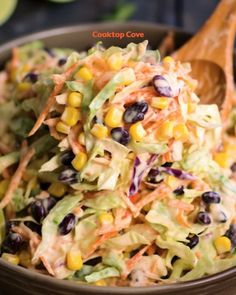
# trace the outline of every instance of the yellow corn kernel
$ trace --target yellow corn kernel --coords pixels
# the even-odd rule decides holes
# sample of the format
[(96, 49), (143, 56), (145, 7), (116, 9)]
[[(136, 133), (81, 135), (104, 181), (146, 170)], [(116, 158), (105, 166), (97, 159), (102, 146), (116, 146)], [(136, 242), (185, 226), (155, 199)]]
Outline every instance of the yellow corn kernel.
[(96, 287), (97, 286), (107, 286), (106, 282), (104, 282), (106, 281), (102, 279), (95, 282)]
[(131, 152), (130, 152), (127, 157), (128, 159), (133, 160), (134, 160), (136, 156), (135, 153)]
[(138, 122), (132, 125), (131, 126), (129, 131), (131, 136), (133, 140), (138, 141), (140, 141), (145, 137), (146, 133), (146, 132), (141, 123), (142, 122)]
[(188, 103), (187, 107), (188, 113), (192, 113), (196, 111), (197, 104), (195, 103)]
[(73, 271), (77, 271), (79, 270), (83, 267), (83, 263), (80, 251), (78, 250), (70, 250), (67, 254), (67, 268)]
[(0, 196), (4, 195), (5, 194), (10, 182), (10, 180), (9, 179), (5, 179), (1, 181), (0, 182)]
[(31, 265), (31, 256), (29, 252), (25, 250), (24, 250), (20, 252), (19, 257), (20, 261), (20, 265), (25, 266), (23, 267), (27, 267)]
[(103, 225), (112, 224), (114, 220), (113, 215), (111, 213), (105, 212), (103, 212), (98, 215), (99, 222)]
[(163, 58), (163, 62), (166, 63), (173, 63), (174, 61), (174, 59), (170, 56), (165, 56), (167, 57)]
[(85, 146), (85, 136), (84, 132), (81, 132), (78, 137), (78, 141), (80, 144)]
[(169, 103), (169, 99), (166, 97), (155, 97), (152, 99), (151, 106), (154, 108), (160, 109), (164, 109), (168, 107)]
[(81, 78), (85, 80), (86, 81), (93, 79), (93, 75), (91, 71), (86, 67), (85, 66), (81, 68), (76, 74), (76, 78)]
[(12, 264), (17, 265), (20, 263), (20, 260), (18, 255), (15, 255), (7, 253), (3, 253), (1, 257), (3, 259), (8, 262)]
[(115, 53), (117, 54), (113, 54), (108, 58), (107, 62), (109, 66), (110, 69), (113, 70), (117, 71), (121, 69), (122, 65), (123, 62), (121, 53)]
[(79, 152), (72, 161), (71, 163), (74, 168), (79, 171), (80, 170), (84, 167), (88, 159), (88, 158), (87, 154), (83, 152)]
[(222, 254), (230, 251), (231, 249), (231, 242), (229, 238), (225, 236), (221, 236), (221, 237), (216, 238), (214, 242), (214, 244), (218, 254)]
[(61, 197), (66, 193), (67, 189), (66, 185), (62, 183), (57, 182), (53, 182), (53, 184), (52, 182), (48, 189), (48, 192), (52, 195), (56, 197)]
[(67, 100), (67, 104), (72, 107), (80, 107), (82, 102), (82, 94), (78, 92), (72, 92), (68, 95)]
[(177, 124), (174, 128), (173, 133), (174, 131), (174, 138), (177, 140), (182, 140), (182, 141), (187, 139), (188, 138), (188, 134), (189, 134), (188, 130), (185, 124), (184, 123), (181, 123)]
[(213, 157), (214, 159), (219, 165), (220, 166), (223, 168), (227, 168), (229, 165), (229, 155), (225, 152), (219, 152), (213, 155), (215, 156)]
[(60, 121), (56, 124), (56, 128), (57, 132), (65, 134), (69, 134), (70, 130), (70, 126), (69, 126), (64, 123)]
[(165, 183), (170, 187), (173, 189), (177, 188), (179, 184), (179, 182), (177, 178), (171, 175), (168, 175), (165, 180)]
[(113, 128), (121, 126), (122, 123), (123, 111), (120, 109), (112, 106), (108, 111), (106, 115), (104, 120), (106, 125), (112, 128)]
[(94, 124), (94, 125), (91, 130), (91, 134), (98, 138), (98, 139), (102, 139), (107, 137), (108, 135), (108, 128), (105, 126), (101, 124), (97, 124), (98, 123)]
[(18, 84), (17, 87), (18, 91), (24, 92), (29, 90), (30, 88), (31, 90), (31, 83), (27, 82), (22, 82)]
[(174, 122), (172, 121), (165, 121), (160, 127), (157, 132), (157, 138), (160, 140), (167, 140), (173, 137)]
[(71, 126), (77, 125), (76, 124), (81, 118), (81, 116), (79, 110), (75, 108), (71, 107), (66, 107), (61, 117), (61, 119), (66, 125)]

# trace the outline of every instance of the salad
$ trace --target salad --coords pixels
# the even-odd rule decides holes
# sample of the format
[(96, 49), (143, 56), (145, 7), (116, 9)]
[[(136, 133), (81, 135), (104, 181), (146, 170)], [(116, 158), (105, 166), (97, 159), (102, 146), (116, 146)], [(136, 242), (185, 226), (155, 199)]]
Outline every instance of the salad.
[(236, 183), (235, 131), (235, 110), (225, 135), (217, 105), (202, 105), (196, 93), (197, 81), (192, 79), (190, 64), (177, 62), (168, 56), (160, 60), (159, 51), (149, 50), (146, 41), (139, 44), (130, 43), (126, 48), (112, 47), (105, 49), (100, 43), (84, 53), (60, 48), (48, 49), (39, 41), (13, 49), (12, 57), (0, 75), (0, 118), (1, 122), (0, 163), (1, 178), (0, 182), (1, 258), (14, 264), (61, 279), (71, 280), (83, 284), (93, 284), (99, 286), (145, 286), (186, 281), (219, 272), (236, 265)]

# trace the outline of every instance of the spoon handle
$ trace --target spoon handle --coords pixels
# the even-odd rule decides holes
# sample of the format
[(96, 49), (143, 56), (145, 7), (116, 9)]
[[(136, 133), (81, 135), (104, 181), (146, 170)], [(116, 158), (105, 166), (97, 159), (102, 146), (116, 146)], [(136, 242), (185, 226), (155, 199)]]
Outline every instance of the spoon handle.
[(213, 62), (217, 64), (223, 69), (227, 66), (232, 66), (232, 58), (235, 34), (236, 30), (236, 0), (222, 0), (218, 5), (214, 12), (209, 19), (195, 36), (173, 55), (177, 59), (186, 61), (190, 61), (196, 59), (200, 59), (209, 61)]

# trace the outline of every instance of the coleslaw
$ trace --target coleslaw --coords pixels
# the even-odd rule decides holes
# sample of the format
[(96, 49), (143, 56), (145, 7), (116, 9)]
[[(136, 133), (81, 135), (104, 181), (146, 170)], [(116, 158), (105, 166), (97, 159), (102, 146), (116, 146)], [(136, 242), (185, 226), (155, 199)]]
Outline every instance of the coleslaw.
[[(76, 52), (69, 49), (48, 49), (39, 41), (13, 49), (13, 56), (0, 75), (0, 99), (1, 141), (0, 145), (1, 247), (2, 258), (15, 264), (62, 279), (101, 286), (145, 286), (191, 280), (222, 271), (236, 265), (236, 230), (235, 137), (222, 134), (222, 123), (217, 105), (202, 105), (196, 93), (197, 82), (191, 78), (191, 69), (189, 63), (181, 63), (168, 56), (161, 60), (158, 51), (148, 50), (147, 41), (139, 44), (130, 43), (126, 48), (112, 47), (106, 49), (99, 43), (86, 52)], [(233, 111), (230, 130), (236, 125)]]

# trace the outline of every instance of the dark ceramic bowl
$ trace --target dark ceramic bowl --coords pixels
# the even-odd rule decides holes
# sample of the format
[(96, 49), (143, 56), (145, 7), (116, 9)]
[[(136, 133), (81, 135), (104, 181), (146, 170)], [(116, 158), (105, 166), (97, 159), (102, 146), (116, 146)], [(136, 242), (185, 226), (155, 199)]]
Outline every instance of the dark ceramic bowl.
[[(150, 294), (163, 295), (221, 295), (225, 294), (236, 295), (236, 268), (232, 268), (223, 272), (196, 280), (183, 283), (153, 287), (128, 288), (126, 287), (102, 287), (79, 285), (73, 282), (57, 280), (49, 276), (39, 274), (28, 270), (18, 266), (11, 265), (0, 258), (0, 295), (62, 295), (117, 294), (123, 295), (128, 294), (146, 295)], [(129, 31), (138, 32), (143, 32), (146, 37), (142, 39), (138, 38), (134, 39), (126, 38), (120, 39), (103, 39), (105, 46), (116, 45), (123, 46), (130, 42), (139, 42), (145, 39), (149, 40), (150, 45), (155, 49), (169, 30), (175, 30), (175, 43), (177, 48), (189, 39), (190, 35), (175, 29), (154, 24), (144, 23), (125, 23), (123, 24), (111, 23), (84, 25), (56, 29), (38, 33), (14, 40), (0, 47), (0, 64), (4, 63), (10, 55), (11, 48), (38, 39), (43, 40), (48, 47), (68, 47), (83, 50), (89, 47), (97, 41), (92, 36), (93, 31), (105, 31), (125, 32)]]

